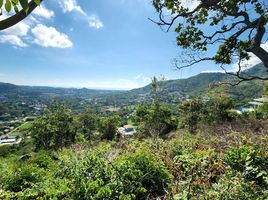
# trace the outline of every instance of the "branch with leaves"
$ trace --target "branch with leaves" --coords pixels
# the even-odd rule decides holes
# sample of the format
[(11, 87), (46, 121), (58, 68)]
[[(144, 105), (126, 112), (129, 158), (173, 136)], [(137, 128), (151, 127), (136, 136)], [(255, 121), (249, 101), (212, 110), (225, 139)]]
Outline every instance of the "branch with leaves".
[[(239, 78), (244, 78), (239, 75), (242, 70), (241, 62), (250, 59), (251, 54), (257, 56), (263, 63), (265, 68), (268, 69), (268, 52), (261, 46), (265, 41), (267, 34), (266, 30), (268, 21), (268, 3), (263, 0), (202, 0), (198, 1), (194, 0), (189, 0), (188, 3), (200, 2), (195, 7), (191, 9), (186, 6), (184, 0), (153, 0), (153, 5), (160, 16), (158, 20), (151, 20), (161, 27), (162, 30), (169, 31), (174, 25), (177, 35), (177, 45), (183, 48), (187, 53), (179, 59), (175, 60), (176, 68), (185, 68), (204, 61), (211, 61), (222, 66), (234, 63), (238, 63), (239, 72), (234, 74)], [(217, 50), (211, 56), (199, 56), (205, 54), (211, 48), (217, 46)], [(253, 77), (244, 79), (251, 80)], [(189, 52), (194, 53), (189, 56)]]
[(11, 27), (18, 23), (27, 17), (36, 7), (40, 5), (43, 0), (31, 0), (29, 3), (28, 0), (6, 0), (4, 4), (3, 0), (0, 0), (0, 6), (1, 10), (4, 9), (5, 11), (9, 13), (13, 11), (15, 12), (15, 14), (8, 17), (7, 18), (0, 21), (0, 30), (3, 30)]

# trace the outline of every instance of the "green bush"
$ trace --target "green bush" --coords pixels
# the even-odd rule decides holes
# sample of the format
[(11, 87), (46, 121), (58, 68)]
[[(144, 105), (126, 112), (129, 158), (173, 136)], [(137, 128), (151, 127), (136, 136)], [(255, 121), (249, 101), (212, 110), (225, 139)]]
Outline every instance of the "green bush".
[(268, 187), (268, 162), (267, 149), (262, 148), (256, 145), (252, 146), (242, 146), (238, 148), (233, 148), (228, 151), (225, 157), (226, 162), (231, 168), (236, 170), (244, 174), (244, 177), (249, 180), (254, 181), (258, 184), (261, 185), (267, 185)]
[(4, 184), (4, 188), (12, 192), (18, 192), (24, 190), (24, 189), (32, 187), (35, 183), (40, 182), (44, 179), (45, 173), (46, 172), (42, 169), (38, 168), (38, 165), (28, 164), (17, 168), (12, 169), (11, 168), (3, 179)]
[(74, 143), (76, 137), (77, 125), (72, 114), (68, 110), (63, 107), (59, 107), (54, 111), (48, 111), (45, 115), (38, 119), (33, 122), (31, 129), (31, 135), (35, 143), (36, 149), (46, 149), (44, 150), (59, 149), (68, 146)]
[(113, 161), (110, 161), (105, 158), (105, 154), (98, 152), (92, 152), (84, 156), (83, 156), (69, 167), (63, 171), (63, 176), (69, 180), (73, 180), (71, 185), (72, 191), (70, 194), (73, 199), (146, 199), (147, 196), (160, 196), (165, 194), (165, 192), (168, 188), (171, 181), (171, 176), (161, 161), (155, 158), (152, 154), (145, 152), (144, 153), (126, 154)]
[(155, 156), (147, 152), (138, 152), (134, 154), (127, 154), (118, 160), (116, 165), (118, 169), (119, 174), (124, 186), (124, 193), (129, 193), (134, 194), (137, 199), (144, 199), (148, 194), (159, 196), (164, 195), (166, 190), (168, 190), (168, 187), (171, 182), (172, 177), (161, 161), (155, 158)]
[(39, 168), (43, 168), (45, 169), (52, 165), (53, 162), (51, 158), (47, 152), (43, 151), (39, 151), (38, 153), (29, 159), (29, 162), (32, 164), (36, 164)]
[(173, 116), (170, 108), (164, 104), (157, 101), (150, 105), (145, 105), (139, 106), (136, 112), (135, 120), (139, 125), (138, 129), (138, 133), (142, 135), (142, 136), (157, 137), (163, 135), (164, 135), (177, 128), (177, 122)]

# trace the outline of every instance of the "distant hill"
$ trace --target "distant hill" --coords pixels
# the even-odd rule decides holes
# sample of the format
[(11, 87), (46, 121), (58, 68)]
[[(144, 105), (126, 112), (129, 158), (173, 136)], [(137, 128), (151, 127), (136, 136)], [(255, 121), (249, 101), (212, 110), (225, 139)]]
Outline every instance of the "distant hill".
[[(227, 79), (228, 75), (221, 73), (202, 73), (195, 76), (185, 79), (169, 80), (164, 83), (163, 84), (163, 90), (167, 91), (168, 92), (179, 92), (185, 94), (187, 94), (193, 96), (197, 95), (205, 90), (210, 84), (221, 82)], [(130, 91), (131, 93), (140, 94), (149, 93), (151, 89), (151, 84), (148, 85), (142, 88), (134, 89)]]
[(0, 93), (10, 92), (15, 91), (17, 91), (19, 87), (15, 85), (7, 83), (1, 83), (0, 81)]
[[(211, 86), (219, 83), (230, 82), (234, 83), (238, 81), (238, 79), (230, 75), (223, 73), (201, 73), (197, 75), (186, 79), (169, 80), (162, 84), (163, 86), (163, 90), (169, 92), (180, 92), (181, 94), (185, 94), (189, 95), (193, 97), (198, 96), (202, 94), (208, 90), (209, 86)], [(260, 96), (263, 90), (263, 85), (262, 81), (254, 80), (255, 81), (244, 82), (236, 86), (229, 87), (229, 93), (234, 96), (244, 98), (246, 97), (251, 98), (255, 97)], [(256, 76), (262, 76), (267, 73), (264, 68), (263, 64), (258, 64), (244, 72)], [(147, 85), (147, 86), (129, 91), (129, 95), (140, 95), (145, 94), (150, 92), (151, 88), (151, 84)]]
[(103, 90), (91, 89), (83, 88), (79, 89), (75, 88), (64, 88), (56, 87), (36, 86), (20, 86), (12, 84), (6, 83), (1, 83), (0, 81), (0, 95), (6, 96), (7, 97), (26, 96), (30, 97), (33, 96), (46, 96), (50, 97), (65, 96), (72, 96), (97, 95), (101, 95), (115, 93), (120, 93), (120, 91), (108, 90)]
[[(150, 84), (144, 87), (127, 91), (99, 90), (83, 88), (82, 89), (72, 88), (43, 87), (35, 86), (19, 86), (7, 83), (0, 83), (0, 94), (8, 97), (29, 96), (27, 97), (36, 96), (61, 97), (74, 96), (99, 96), (107, 95), (107, 97), (115, 99), (134, 99), (139, 96), (149, 94), (151, 90), (151, 86)], [(163, 90), (166, 94), (170, 93), (177, 92), (183, 95), (188, 95), (194, 97), (201, 95), (208, 91), (213, 92), (213, 88), (208, 87), (219, 83), (230, 82), (234, 82), (239, 81), (232, 76), (222, 73), (202, 73), (195, 76), (185, 79), (170, 80), (163, 82)], [(252, 98), (257, 97), (261, 95), (263, 90), (263, 82), (256, 80), (257, 81), (243, 82), (237, 86), (229, 87), (228, 92), (232, 95), (236, 97), (247, 98)], [(258, 64), (244, 72), (253, 75), (262, 76), (268, 73), (263, 66), (263, 64)]]

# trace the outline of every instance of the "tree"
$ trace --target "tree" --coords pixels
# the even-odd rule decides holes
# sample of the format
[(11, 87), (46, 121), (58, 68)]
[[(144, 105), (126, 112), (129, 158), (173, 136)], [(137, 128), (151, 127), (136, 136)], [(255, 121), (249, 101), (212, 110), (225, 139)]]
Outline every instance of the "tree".
[[(227, 73), (236, 76), (245, 81), (256, 79), (267, 80), (268, 76), (255, 76), (243, 72), (243, 67), (242, 62), (249, 59), (252, 53), (263, 62), (265, 68), (268, 70), (268, 52), (260, 45), (265, 41), (266, 31), (268, 20), (268, 9), (266, 1), (254, 0), (189, 0), (188, 3), (197, 4), (193, 9), (189, 9), (185, 4), (186, 0), (153, 0), (153, 5), (159, 14), (159, 21), (155, 22), (162, 28), (166, 28), (167, 31), (176, 24), (175, 32), (177, 32), (177, 45), (182, 47), (185, 50), (180, 58), (175, 59), (175, 64), (179, 69), (191, 66), (204, 61), (213, 61), (217, 64), (220, 64), (221, 68)], [(235, 72), (228, 72), (225, 66), (234, 62), (238, 62), (238, 70)], [(204, 56), (208, 49), (213, 50), (212, 46), (217, 47), (216, 51), (211, 55)], [(167, 13), (170, 13), (170, 19), (167, 19)]]
[(148, 106), (149, 105), (145, 105), (139, 106), (136, 112), (136, 119), (139, 124), (140, 124), (139, 128), (139, 132), (144, 135), (146, 136), (153, 137), (155, 138), (168, 133), (172, 130), (176, 128), (176, 122), (173, 118), (172, 112), (171, 112), (170, 108), (169, 108), (163, 104), (157, 101), (152, 105)]
[[(29, 3), (28, 0), (5, 0), (7, 1), (0, 0), (0, 6), (1, 10), (4, 8), (8, 13), (12, 11), (12, 8), (15, 12), (15, 14), (10, 16), (9, 17), (5, 19), (0, 21), (0, 30), (3, 30), (8, 28), (18, 23), (27, 17), (36, 7), (40, 5), (40, 3), (44, 0), (31, 0)], [(20, 7), (23, 9), (19, 10), (19, 8)], [(2, 3), (5, 2), (5, 4)]]
[(48, 111), (45, 115), (34, 121), (30, 131), (36, 147), (38, 149), (43, 149), (47, 150), (54, 149), (58, 149), (63, 147), (68, 146), (75, 142), (76, 132), (77, 127), (73, 117), (69, 110), (62, 107), (58, 107), (56, 111)]
[(119, 126), (120, 122), (120, 117), (117, 115), (113, 115), (106, 118), (101, 121), (101, 124), (99, 128), (99, 132), (102, 133), (102, 137), (103, 139), (112, 140), (114, 139), (117, 132), (117, 127)]
[(198, 99), (191, 99), (193, 100), (185, 101), (181, 104), (179, 106), (180, 115), (179, 124), (182, 128), (186, 128), (190, 133), (195, 133), (197, 129), (198, 122), (200, 121), (201, 117), (202, 110), (203, 108), (203, 104), (202, 100)]
[(166, 78), (162, 75), (161, 74), (158, 78), (154, 76), (151, 80), (151, 96), (153, 100), (153, 103), (155, 103), (155, 102), (160, 100), (161, 93), (163, 90), (164, 86), (166, 83)]
[(82, 133), (85, 137), (87, 140), (91, 139), (94, 131), (97, 130), (99, 118), (98, 117), (92, 110), (89, 109), (87, 110), (79, 116), (79, 123), (81, 128), (80, 128)]

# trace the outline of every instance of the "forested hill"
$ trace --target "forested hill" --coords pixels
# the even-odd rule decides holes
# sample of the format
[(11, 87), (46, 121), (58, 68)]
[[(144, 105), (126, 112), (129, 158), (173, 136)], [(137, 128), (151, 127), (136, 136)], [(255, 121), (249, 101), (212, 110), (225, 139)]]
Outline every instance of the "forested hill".
[(65, 88), (55, 87), (35, 86), (20, 86), (12, 84), (6, 83), (1, 83), (0, 81), (0, 95), (3, 95), (8, 97), (13, 96), (53, 96), (51, 97), (60, 96), (73, 96), (78, 95), (76, 96), (92, 95), (96, 96), (106, 94), (112, 94), (110, 93), (116, 94), (121, 92), (122, 91), (110, 90), (103, 90), (91, 89), (83, 88), (79, 89), (75, 88)]
[[(167, 92), (178, 92), (192, 96), (197, 96), (203, 93), (203, 92), (207, 91), (208, 87), (214, 84), (226, 82), (230, 82), (230, 81), (234, 83), (238, 81), (238, 79), (226, 74), (222, 73), (201, 73), (197, 75), (186, 79), (169, 80), (165, 81), (162, 85), (162, 89)], [(237, 86), (229, 87), (229, 93), (235, 96), (238, 96), (242, 98), (249, 97), (249, 98), (261, 95), (263, 88), (262, 82), (257, 80), (258, 81), (243, 82)], [(245, 71), (246, 73), (257, 76), (264, 76), (266, 72), (262, 64), (257, 64), (257, 65)], [(147, 85), (147, 86), (129, 91), (129, 93), (133, 95), (137, 94), (140, 95), (145, 94), (150, 92), (151, 88), (151, 84)]]
[[(27, 86), (19, 86), (7, 83), (0, 83), (0, 95), (17, 97), (15, 96), (53, 96), (51, 97), (60, 96), (86, 96), (111, 95), (117, 98), (136, 98), (137, 96), (149, 94), (151, 89), (151, 85), (150, 84), (144, 87), (127, 91), (100, 90), (83, 88), (79, 89), (75, 88), (65, 88), (49, 87)], [(201, 95), (208, 90), (209, 86), (219, 83), (230, 81), (236, 82), (238, 80), (232, 76), (222, 73), (202, 73), (195, 76), (185, 79), (169, 80), (162, 83), (162, 88), (165, 93), (171, 93), (176, 92), (180, 93), (184, 95), (189, 95), (193, 97)], [(239, 85), (235, 87), (229, 87), (229, 93), (235, 96), (242, 98), (248, 97), (249, 98), (255, 97), (261, 95), (263, 87), (262, 81), (252, 81), (248, 82), (244, 82)], [(262, 76), (267, 73), (264, 69), (263, 64), (259, 64), (245, 71), (253, 75)]]
[[(170, 80), (166, 81), (162, 84), (163, 90), (170, 92), (179, 92), (190, 95), (194, 95), (204, 91), (210, 84), (221, 82), (227, 79), (228, 75), (221, 73), (202, 73), (195, 76), (185, 79)], [(151, 84), (148, 85), (142, 88), (134, 89), (130, 91), (131, 93), (140, 94), (149, 93), (151, 89)]]

